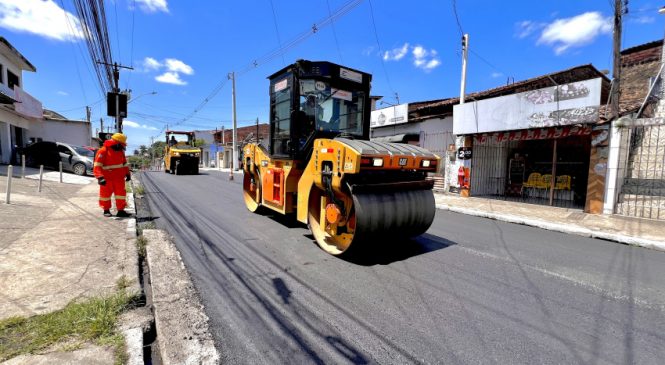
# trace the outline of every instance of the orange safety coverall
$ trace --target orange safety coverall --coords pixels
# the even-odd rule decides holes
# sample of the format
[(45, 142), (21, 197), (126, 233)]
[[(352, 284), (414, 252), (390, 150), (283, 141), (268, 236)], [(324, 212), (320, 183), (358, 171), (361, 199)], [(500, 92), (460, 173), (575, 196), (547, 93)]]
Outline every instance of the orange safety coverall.
[(105, 177), (106, 185), (100, 185), (99, 200), (99, 206), (108, 211), (111, 207), (111, 195), (115, 193), (116, 207), (117, 210), (123, 210), (126, 206), (126, 198), (125, 177), (130, 174), (129, 167), (123, 150), (118, 151), (111, 148), (114, 144), (122, 144), (114, 140), (106, 140), (103, 145), (98, 151), (95, 158), (93, 170), (95, 178)]

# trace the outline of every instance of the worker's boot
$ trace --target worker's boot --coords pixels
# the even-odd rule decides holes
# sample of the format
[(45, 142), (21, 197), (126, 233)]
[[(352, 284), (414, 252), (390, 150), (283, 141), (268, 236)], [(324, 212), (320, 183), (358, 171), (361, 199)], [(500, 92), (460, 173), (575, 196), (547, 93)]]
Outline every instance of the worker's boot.
[(103, 215), (106, 217), (111, 217), (112, 215), (110, 211), (111, 210), (106, 209), (108, 210), (104, 210), (103, 213)]
[(130, 215), (126, 212), (123, 210), (118, 210), (117, 214), (116, 212), (116, 217), (129, 217)]

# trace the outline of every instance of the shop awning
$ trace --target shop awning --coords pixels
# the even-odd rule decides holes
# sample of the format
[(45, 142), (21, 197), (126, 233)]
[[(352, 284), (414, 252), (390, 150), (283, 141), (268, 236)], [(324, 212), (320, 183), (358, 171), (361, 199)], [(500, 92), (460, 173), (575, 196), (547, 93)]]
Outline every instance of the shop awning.
[(415, 141), (419, 140), (419, 134), (411, 133), (408, 133), (404, 134), (399, 134), (391, 136), (375, 137), (371, 138), (372, 141), (385, 142), (400, 143), (404, 143), (410, 141)]

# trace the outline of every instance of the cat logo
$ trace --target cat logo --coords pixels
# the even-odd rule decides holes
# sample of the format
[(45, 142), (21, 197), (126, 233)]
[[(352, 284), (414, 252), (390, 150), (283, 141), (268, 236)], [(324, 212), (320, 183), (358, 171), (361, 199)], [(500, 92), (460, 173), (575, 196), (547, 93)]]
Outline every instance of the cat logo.
[(398, 162), (399, 164), (399, 166), (405, 166), (407, 163), (407, 158), (400, 158)]

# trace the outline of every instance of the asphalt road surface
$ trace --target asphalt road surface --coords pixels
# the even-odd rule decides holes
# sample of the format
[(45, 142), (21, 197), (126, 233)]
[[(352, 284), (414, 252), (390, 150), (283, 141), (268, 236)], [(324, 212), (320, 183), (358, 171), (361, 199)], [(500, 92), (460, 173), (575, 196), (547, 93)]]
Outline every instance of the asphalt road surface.
[(305, 225), (270, 214), (253, 214), (245, 209), (241, 194), (241, 174), (232, 183), (225, 172), (209, 171), (197, 176), (174, 176), (159, 172), (144, 173), (141, 177), (156, 226), (167, 229), (173, 236), (205, 306), (224, 364), (319, 364), (370, 363), (393, 364), (423, 363), (440, 364), (472, 363), (479, 364), (663, 364), (665, 360), (665, 253), (438, 210), (432, 229), (415, 240), (379, 244), (376, 253), (349, 262), (329, 255), (318, 248)]

